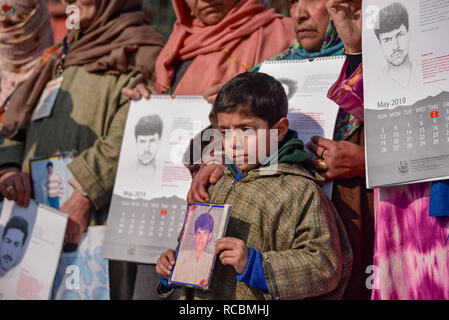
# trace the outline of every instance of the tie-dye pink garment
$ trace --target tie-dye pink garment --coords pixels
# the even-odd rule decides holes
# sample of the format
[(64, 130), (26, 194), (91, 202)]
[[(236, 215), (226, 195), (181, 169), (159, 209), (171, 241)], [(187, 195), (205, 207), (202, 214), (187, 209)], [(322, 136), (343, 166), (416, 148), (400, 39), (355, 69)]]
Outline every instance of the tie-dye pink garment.
[(375, 236), (374, 263), (375, 267), (372, 295), (372, 299), (417, 299), (421, 300), (434, 299), (449, 299), (449, 248), (447, 239), (449, 235), (449, 218), (429, 217), (429, 202), (431, 187), (431, 182), (397, 187), (375, 189)]
[[(376, 300), (383, 299), (414, 299), (421, 300), (436, 299), (445, 300), (449, 298), (449, 218), (429, 217), (429, 202), (431, 187), (431, 183), (422, 183), (396, 187), (375, 189), (374, 197), (375, 205), (375, 239), (373, 276), (368, 279), (368, 284), (372, 286), (372, 299)], [(344, 109), (353, 114), (361, 114), (363, 109), (363, 76), (360, 68), (349, 78), (345, 78), (347, 65), (346, 63), (337, 82), (331, 89), (328, 96)]]

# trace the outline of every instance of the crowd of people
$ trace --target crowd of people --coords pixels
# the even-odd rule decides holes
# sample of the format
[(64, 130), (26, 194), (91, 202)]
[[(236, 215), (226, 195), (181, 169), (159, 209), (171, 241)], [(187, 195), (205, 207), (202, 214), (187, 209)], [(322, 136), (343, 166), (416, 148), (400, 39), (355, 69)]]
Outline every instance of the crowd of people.
[[(65, 4), (79, 6), (80, 29), (70, 30), (61, 42), (54, 44), (45, 0), (0, 0), (0, 194), (26, 207), (33, 193), (29, 165), (30, 158), (77, 150), (77, 155), (68, 167), (74, 177), (69, 181), (75, 191), (59, 209), (70, 216), (65, 242), (76, 244), (88, 226), (106, 224), (130, 100), (149, 99), (151, 94), (202, 95), (212, 104), (211, 126), (220, 130), (240, 128), (252, 122), (252, 129), (278, 129), (279, 155), (277, 170), (270, 176), (259, 175), (264, 164), (233, 166), (214, 156), (199, 166), (189, 166), (193, 178), (187, 201), (218, 202), (227, 200), (233, 207), (227, 235), (217, 243), (216, 252), (219, 258), (214, 285), (210, 291), (178, 288), (166, 282), (174, 266), (175, 248), (167, 248), (155, 265), (109, 260), (110, 299), (309, 299), (449, 299), (448, 268), (445, 245), (436, 242), (447, 237), (448, 219), (428, 216), (432, 182), (371, 190), (366, 188), (363, 107), (362, 20), (361, 0), (290, 0), (290, 18), (277, 14), (262, 0), (172, 0), (177, 19), (166, 43), (143, 12), (141, 0), (64, 0)], [(315, 136), (309, 141), (301, 141), (289, 127), (287, 98), (283, 87), (273, 78), (258, 71), (262, 62), (269, 60), (302, 60), (329, 56), (347, 56), (338, 81), (329, 89), (328, 97), (340, 106), (333, 139)], [(38, 120), (31, 119), (44, 89), (59, 78), (59, 91), (49, 113)], [(333, 181), (332, 199), (328, 199), (321, 188), (325, 181)], [(312, 153), (305, 152), (305, 144)], [(235, 186), (227, 192), (234, 180)]]

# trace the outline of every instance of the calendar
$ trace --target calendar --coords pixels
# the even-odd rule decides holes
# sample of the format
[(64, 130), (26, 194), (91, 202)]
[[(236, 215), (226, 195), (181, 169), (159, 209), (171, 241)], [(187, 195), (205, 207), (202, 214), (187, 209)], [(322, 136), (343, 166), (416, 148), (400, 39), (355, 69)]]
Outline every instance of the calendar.
[[(288, 118), (289, 122), (289, 127), (297, 132), (299, 137), (305, 144), (310, 141), (313, 136), (321, 136), (333, 141), (336, 121), (340, 107), (334, 102), (326, 97), (329, 89), (335, 82), (338, 78), (345, 61), (345, 56), (334, 56), (313, 59), (269, 61), (262, 63), (260, 71), (268, 74), (274, 77), (281, 83), (285, 90), (288, 98), (289, 106)], [(326, 182), (323, 187), (323, 191), (332, 199), (333, 182)], [(306, 151), (311, 151), (306, 147)]]
[(367, 188), (449, 179), (449, 47), (444, 40), (449, 29), (449, 1), (411, 0), (404, 1), (368, 0), (363, 2), (363, 62), (366, 154)]
[(184, 157), (192, 139), (210, 124), (208, 116), (212, 107), (203, 97), (193, 96), (180, 96), (173, 98), (167, 95), (154, 95), (148, 100), (143, 100), (131, 103), (124, 134), (116, 179), (109, 212), (102, 256), (109, 259), (155, 264), (161, 253), (170, 248), (176, 248), (178, 237), (182, 228), (187, 208), (186, 198), (191, 184), (191, 175), (184, 163)]

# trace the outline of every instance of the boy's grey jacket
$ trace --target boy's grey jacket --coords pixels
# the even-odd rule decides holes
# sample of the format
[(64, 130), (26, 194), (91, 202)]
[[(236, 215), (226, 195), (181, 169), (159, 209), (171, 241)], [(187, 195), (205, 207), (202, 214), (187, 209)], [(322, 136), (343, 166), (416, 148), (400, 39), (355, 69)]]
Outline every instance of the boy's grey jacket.
[[(342, 298), (351, 271), (352, 261), (352, 250), (344, 227), (334, 207), (320, 187), (323, 180), (316, 172), (307, 170), (298, 164), (281, 163), (274, 167), (251, 170), (244, 178), (234, 184), (234, 175), (228, 170), (215, 186), (210, 186), (211, 203), (222, 203), (231, 188), (227, 202), (232, 205), (232, 212), (226, 236), (242, 239), (247, 245), (262, 252), (264, 270), (269, 292), (254, 288), (236, 280), (236, 273), (233, 267), (222, 265), (218, 258), (210, 292), (190, 289), (186, 296), (190, 298), (192, 293), (196, 299), (302, 299), (309, 298), (338, 299)], [(271, 175), (265, 175), (260, 171), (272, 169)]]

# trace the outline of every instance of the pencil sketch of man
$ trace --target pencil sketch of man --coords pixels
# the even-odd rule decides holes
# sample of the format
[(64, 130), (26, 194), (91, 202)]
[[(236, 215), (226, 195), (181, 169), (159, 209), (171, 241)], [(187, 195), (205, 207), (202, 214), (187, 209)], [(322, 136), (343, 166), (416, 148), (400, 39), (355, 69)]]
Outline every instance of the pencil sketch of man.
[(135, 127), (135, 133), (137, 156), (137, 173), (142, 179), (147, 181), (153, 178), (158, 168), (157, 155), (160, 147), (163, 128), (163, 123), (161, 117), (158, 115), (154, 114), (140, 118)]
[(2, 276), (15, 267), (18, 263), (23, 254), (23, 250), (25, 246), (26, 240), (28, 236), (28, 222), (22, 217), (17, 216), (10, 219), (4, 228), (1, 240), (0, 247), (0, 276)]
[(393, 81), (395, 84), (405, 88), (410, 86), (415, 69), (415, 65), (409, 54), (410, 41), (409, 22), (409, 15), (406, 8), (400, 3), (396, 2), (381, 9), (374, 30), (376, 36), (379, 42), (380, 47), (386, 60), (385, 68), (382, 73), (387, 79)]

